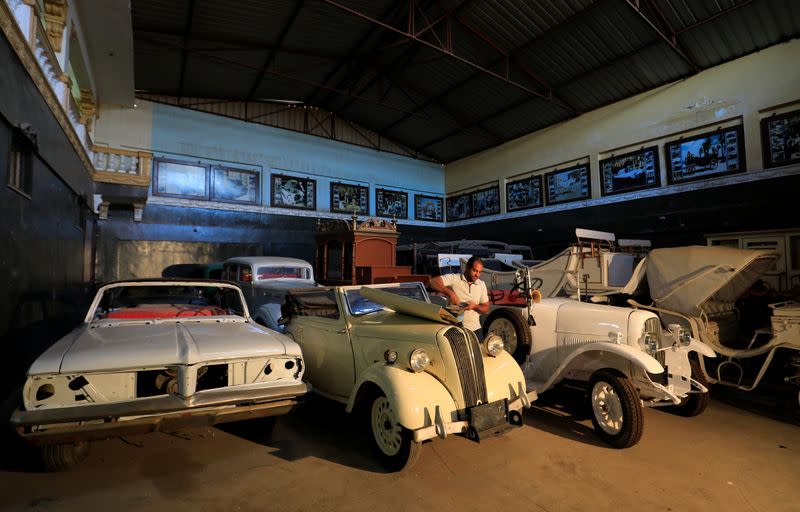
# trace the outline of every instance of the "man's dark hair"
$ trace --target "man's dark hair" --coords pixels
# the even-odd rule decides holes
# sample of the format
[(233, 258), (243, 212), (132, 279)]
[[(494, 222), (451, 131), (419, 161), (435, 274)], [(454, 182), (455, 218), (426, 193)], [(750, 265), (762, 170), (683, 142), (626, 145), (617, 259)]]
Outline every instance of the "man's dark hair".
[(465, 269), (472, 269), (475, 263), (479, 263), (483, 264), (483, 263), (482, 259), (478, 256), (472, 256), (467, 260), (466, 264)]

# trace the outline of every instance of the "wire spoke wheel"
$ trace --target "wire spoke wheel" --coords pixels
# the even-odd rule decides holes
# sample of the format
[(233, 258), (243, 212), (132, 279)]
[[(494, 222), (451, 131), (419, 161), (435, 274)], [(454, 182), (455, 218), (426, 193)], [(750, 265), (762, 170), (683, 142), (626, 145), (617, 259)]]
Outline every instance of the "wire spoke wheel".
[(499, 336), (503, 339), (505, 350), (521, 365), (525, 363), (526, 359), (530, 353), (532, 345), (532, 336), (531, 329), (522, 315), (519, 310), (520, 308), (508, 307), (510, 308), (500, 308), (491, 313), (484, 325), (484, 335), (495, 334)]

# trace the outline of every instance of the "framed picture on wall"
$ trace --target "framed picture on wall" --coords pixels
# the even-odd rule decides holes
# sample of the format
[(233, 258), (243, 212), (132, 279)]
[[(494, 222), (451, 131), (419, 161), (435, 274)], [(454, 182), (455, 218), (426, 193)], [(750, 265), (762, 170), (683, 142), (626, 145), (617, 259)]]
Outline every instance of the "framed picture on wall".
[(376, 188), (376, 216), (404, 219), (408, 219), (408, 194), (405, 192)]
[(461, 220), (471, 218), (471, 194), (468, 193), (446, 198), (447, 210), (447, 221)]
[(665, 152), (667, 167), (667, 176), (670, 184), (679, 183), (715, 177), (745, 171), (745, 157), (743, 131), (741, 125), (723, 129), (665, 143)]
[(271, 174), (271, 207), (303, 209), (308, 210), (316, 210), (316, 180), (307, 178), (297, 177), (278, 174)]
[(656, 187), (660, 185), (660, 172), (657, 145), (620, 155), (614, 155), (599, 162), (600, 171), (601, 193), (605, 196), (635, 190)]
[(240, 169), (225, 167), (217, 167), (212, 167), (211, 196), (212, 200), (219, 201), (252, 204), (260, 204), (260, 172), (258, 171)]
[(559, 170), (555, 170), (545, 174), (545, 184), (546, 188), (547, 204), (556, 204), (588, 199), (591, 197), (591, 186), (589, 176), (589, 167), (587, 163)]
[(794, 164), (800, 162), (800, 109), (790, 112), (761, 119), (762, 148), (764, 167), (769, 168)]
[(444, 220), (443, 215), (443, 198), (441, 197), (423, 195), (419, 194), (415, 194), (415, 208), (414, 212), (415, 220), (423, 220), (441, 222)]
[(495, 184), (489, 187), (471, 192), (472, 217), (476, 217), (490, 215), (500, 213), (499, 186)]
[(153, 194), (162, 196), (199, 199), (209, 199), (209, 170), (206, 164), (159, 158), (155, 158), (153, 169)]
[(506, 199), (507, 211), (517, 211), (543, 206), (542, 189), (542, 175), (536, 175), (518, 180), (512, 181), (506, 183)]
[(369, 201), (368, 203), (369, 188), (365, 186), (333, 182), (331, 184), (331, 212), (342, 213), (352, 213), (355, 207), (359, 208), (356, 213), (363, 215), (369, 215)]

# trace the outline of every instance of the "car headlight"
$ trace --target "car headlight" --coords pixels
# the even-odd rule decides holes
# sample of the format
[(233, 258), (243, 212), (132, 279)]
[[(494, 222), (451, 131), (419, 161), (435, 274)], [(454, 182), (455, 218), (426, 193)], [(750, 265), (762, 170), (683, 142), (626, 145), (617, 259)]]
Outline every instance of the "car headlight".
[(430, 362), (430, 358), (426, 351), (422, 349), (416, 349), (410, 354), (409, 364), (410, 368), (415, 372), (421, 372), (427, 367)]
[(658, 351), (659, 345), (659, 335), (661, 331), (661, 324), (659, 318), (648, 318), (645, 322), (641, 339), (641, 343), (646, 352), (653, 356)]
[(691, 344), (692, 339), (691, 332), (689, 329), (681, 328), (680, 335), (680, 341), (682, 345), (687, 346)]
[(498, 335), (494, 334), (491, 334), (485, 338), (485, 346), (487, 354), (493, 357), (498, 356), (504, 349), (504, 343), (502, 338)]

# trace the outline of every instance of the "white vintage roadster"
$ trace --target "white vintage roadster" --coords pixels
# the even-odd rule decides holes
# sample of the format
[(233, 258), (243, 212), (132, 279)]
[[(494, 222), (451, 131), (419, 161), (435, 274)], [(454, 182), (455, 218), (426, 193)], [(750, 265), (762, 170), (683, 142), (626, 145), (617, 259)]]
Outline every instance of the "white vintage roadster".
[[(652, 250), (640, 264), (625, 291), (633, 294), (646, 280), (649, 293), (647, 306), (630, 301), (639, 307), (650, 309), (660, 315), (664, 322), (678, 324), (711, 347), (720, 357), (711, 362), (700, 357), (700, 368), (708, 381), (750, 391), (758, 386), (772, 366), (785, 382), (800, 385), (800, 303), (789, 300), (776, 301), (768, 305), (763, 315), (754, 317), (741, 300), (754, 283), (773, 268), (779, 257), (775, 252), (724, 247), (691, 246)], [(752, 326), (746, 325), (745, 319), (751, 319)]]
[(219, 281), (159, 280), (114, 282), (100, 287), (82, 324), (46, 350), (30, 367), (18, 407), (9, 421), (26, 441), (39, 447), (45, 468), (58, 471), (79, 463), (88, 452), (88, 441), (130, 434), (173, 429), (195, 424), (205, 425), (284, 414), (310, 389), (302, 380), (304, 368), (300, 347), (287, 337), (253, 323), (239, 288), (233, 284)]
[(520, 366), (503, 349), (502, 339), (490, 335), (482, 344), (470, 330), (458, 326), (456, 318), (442, 308), (431, 303), (421, 282), (365, 286), (350, 286), (289, 290), (283, 310), (286, 331), (302, 348), (306, 363), (306, 376), (317, 393), (346, 404), (347, 412), (362, 411), (369, 425), (378, 457), (388, 469), (395, 471), (410, 467), (419, 456), (422, 442), (438, 437), (444, 439), (450, 434), (464, 434), (472, 440), (522, 424), (522, 411), (536, 395), (528, 395)]
[(714, 358), (714, 352), (704, 344), (691, 336), (691, 332), (676, 324), (664, 330), (657, 315), (649, 311), (582, 302), (568, 299), (541, 299), (531, 277), (531, 269), (520, 269), (517, 282), (524, 284), (514, 290), (494, 290), (489, 292), (493, 303), (483, 323), (484, 333), (501, 335), (507, 349), (522, 366), (527, 382), (527, 388), (541, 394), (561, 383), (570, 383), (586, 388), (595, 430), (609, 444), (618, 448), (631, 447), (639, 441), (643, 428), (642, 406), (672, 406), (680, 415), (693, 416), (701, 413), (707, 406), (708, 390), (696, 365), (688, 356), (693, 352)]

